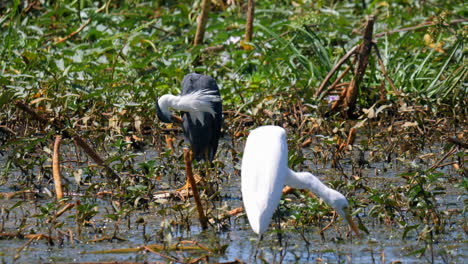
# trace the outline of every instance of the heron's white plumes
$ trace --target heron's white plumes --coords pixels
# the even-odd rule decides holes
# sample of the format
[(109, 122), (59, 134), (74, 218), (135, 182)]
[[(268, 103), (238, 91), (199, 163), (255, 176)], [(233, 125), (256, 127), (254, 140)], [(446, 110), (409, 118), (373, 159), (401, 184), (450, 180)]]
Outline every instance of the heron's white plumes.
[(198, 120), (204, 126), (204, 113), (208, 113), (214, 116), (215, 112), (213, 108), (212, 103), (217, 102), (221, 102), (221, 99), (219, 95), (215, 94), (215, 91), (212, 91), (205, 89), (201, 90), (198, 90), (188, 94), (180, 96), (177, 95), (178, 99), (172, 107), (177, 110), (186, 112), (190, 113), (191, 118), (194, 123)]
[(178, 99), (177, 96), (167, 94), (162, 96), (161, 96), (158, 101), (158, 105), (163, 115), (169, 120), (170, 120), (172, 116), (172, 112), (168, 109), (171, 107), (174, 108), (174, 105)]

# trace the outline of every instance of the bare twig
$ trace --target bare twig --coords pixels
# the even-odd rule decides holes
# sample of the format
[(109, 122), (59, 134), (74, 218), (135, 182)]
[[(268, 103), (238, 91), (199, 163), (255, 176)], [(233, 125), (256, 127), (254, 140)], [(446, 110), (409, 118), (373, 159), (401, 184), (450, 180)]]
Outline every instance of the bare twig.
[(61, 210), (58, 211), (55, 215), (56, 218), (61, 216), (61, 215), (75, 206), (75, 204), (73, 203), (68, 203), (68, 204), (64, 206)]
[(434, 169), (438, 167), (439, 167), (440, 164), (447, 158), (451, 155), (452, 155), (457, 151), (457, 147), (455, 146), (453, 146), (445, 155), (430, 167), (430, 169)]
[(349, 71), (351, 68), (351, 66), (347, 66), (346, 68), (337, 78), (325, 91), (326, 92), (321, 93), (321, 95), (317, 98), (320, 100), (325, 96), (331, 91), (336, 88), (342, 86), (347, 86), (350, 84), (348, 83), (345, 84), (341, 83), (341, 84), (339, 83)]
[(327, 83), (331, 78), (334, 74), (339, 68), (343, 64), (354, 54), (359, 47), (359, 45), (356, 45), (347, 52), (337, 63), (333, 68), (327, 75), (316, 92), (315, 95), (317, 97), (321, 94)]
[(337, 216), (337, 214), (334, 210), (333, 213), (332, 219), (325, 227), (321, 229), (319, 233), (321, 234), (333, 225), (333, 224), (336, 220)]
[[(379, 38), (383, 36), (392, 34), (400, 32), (416, 30), (422, 28), (435, 25), (437, 23), (433, 21), (428, 21), (418, 25), (409, 27), (393, 30), (386, 32), (382, 32), (375, 35), (375, 38)], [(455, 24), (467, 22), (468, 20), (468, 19), (464, 18), (462, 19), (456, 19), (449, 22), (451, 23), (444, 23), (444, 26), (447, 26)]]
[(179, 260), (172, 257), (159, 252), (155, 250), (148, 246), (144, 246), (143, 248), (148, 251), (154, 254), (156, 254), (164, 258), (176, 263), (180, 262)]
[(7, 134), (9, 134), (11, 136), (16, 136), (16, 133), (12, 130), (6, 126), (4, 125), (0, 125), (0, 132)]
[(59, 39), (60, 40), (55, 41), (54, 44), (58, 44), (63, 42), (71, 38), (77, 34), (81, 31), (88, 25), (90, 24), (91, 20), (91, 18), (89, 18), (85, 23), (78, 28), (78, 29), (67, 36)]

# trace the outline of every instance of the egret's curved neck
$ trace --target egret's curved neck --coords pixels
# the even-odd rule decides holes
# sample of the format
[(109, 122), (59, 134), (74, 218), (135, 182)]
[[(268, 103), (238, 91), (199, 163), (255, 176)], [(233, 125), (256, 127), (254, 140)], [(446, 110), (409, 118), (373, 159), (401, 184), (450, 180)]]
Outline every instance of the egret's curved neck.
[(308, 172), (296, 172), (290, 169), (289, 170), (289, 174), (287, 178), (286, 185), (291, 187), (301, 189), (308, 189), (310, 190), (319, 197), (323, 199), (327, 204), (333, 204), (332, 200), (332, 196), (337, 192), (324, 184), (315, 176)]

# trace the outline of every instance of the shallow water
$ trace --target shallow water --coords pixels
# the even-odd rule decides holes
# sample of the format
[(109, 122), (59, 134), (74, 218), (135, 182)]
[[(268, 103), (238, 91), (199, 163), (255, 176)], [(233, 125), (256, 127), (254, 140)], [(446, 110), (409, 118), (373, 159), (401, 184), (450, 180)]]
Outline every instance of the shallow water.
[[(70, 210), (60, 217), (61, 226), (52, 228), (53, 224), (43, 224), (44, 220), (36, 216), (40, 213), (39, 206), (44, 206), (52, 200), (49, 196), (42, 194), (35, 198), (18, 196), (10, 200), (0, 199), (3, 233), (16, 233), (18, 226), (23, 226), (22, 234), (41, 233), (47, 234), (49, 226), (52, 237), (62, 236), (51, 245), (45, 240), (34, 241), (19, 252), (19, 250), (29, 239), (6, 239), (0, 236), (0, 261), (11, 264), (18, 253), (17, 263), (95, 262), (124, 261), (140, 262), (147, 261), (168, 261), (168, 259), (156, 254), (144, 251), (121, 254), (97, 252), (102, 250), (134, 248), (149, 244), (160, 244), (185, 240), (195, 241), (210, 248), (228, 245), (224, 254), (211, 254), (205, 251), (162, 251), (165, 255), (178, 259), (197, 258), (209, 254), (209, 262), (227, 262), (237, 259), (250, 263), (258, 262), (279, 263), (389, 263), (397, 261), (405, 263), (465, 263), (467, 258), (466, 213), (461, 213), (468, 195), (452, 184), (450, 179), (460, 176), (452, 169), (447, 167), (441, 170), (446, 175), (440, 179), (446, 187), (446, 194), (439, 196), (437, 201), (439, 210), (455, 209), (461, 211), (447, 218), (444, 234), (439, 234), (423, 256), (411, 253), (424, 247), (424, 241), (419, 241), (416, 232), (409, 232), (407, 237), (402, 241), (403, 229), (394, 224), (388, 225), (368, 216), (368, 210), (360, 211), (359, 216), (370, 233), (362, 238), (347, 237), (347, 228), (343, 222), (336, 223), (321, 237), (318, 232), (328, 221), (323, 221), (322, 226), (310, 226), (304, 232), (305, 241), (297, 231), (291, 230), (283, 233), (280, 241), (273, 222), (263, 239), (259, 244), (257, 258), (253, 256), (257, 247), (258, 237), (251, 230), (244, 214), (228, 219), (223, 228), (213, 227), (201, 232), (197, 219), (191, 219), (189, 230), (184, 226), (168, 224), (173, 216), (162, 217), (159, 211), (179, 202), (150, 202), (148, 209), (134, 210), (117, 223), (106, 216), (112, 209), (112, 198), (81, 197), (81, 203), (96, 203), (98, 214), (91, 218), (90, 226), (83, 227), (82, 236), (72, 241), (65, 235), (59, 235), (56, 230), (76, 232), (75, 209)], [(398, 174), (408, 170), (408, 165), (398, 161), (388, 163), (380, 162), (373, 162), (370, 167), (361, 169), (361, 177), (365, 178), (369, 186), (399, 185), (405, 181)], [(222, 170), (225, 178), (220, 188), (222, 199), (214, 202), (219, 207), (223, 206), (231, 209), (242, 206), (240, 187), (240, 176), (238, 170), (228, 166)], [(330, 169), (327, 165), (315, 164), (309, 161), (304, 162), (304, 168), (319, 172), (317, 176), (325, 181), (339, 176), (336, 170)], [(115, 240), (110, 241), (90, 242), (95, 239), (115, 234), (126, 241)], [(0, 192), (12, 192), (12, 181), (0, 186)], [(225, 157), (225, 164), (232, 164), (229, 151), (221, 151), (219, 155)], [(343, 160), (342, 165), (345, 172), (351, 171), (351, 161)], [(154, 151), (148, 150), (139, 158), (148, 159), (155, 156)], [(142, 219), (146, 222), (145, 226), (136, 223)], [(224, 140), (221, 145), (230, 145), (229, 140)], [(313, 155), (308, 150), (304, 150), (305, 156)], [(5, 159), (0, 156), (0, 164), (4, 164)], [(281, 224), (285, 229), (284, 217)], [(236, 149), (243, 149), (240, 144)], [(53, 190), (52, 184), (48, 189)], [(16, 207), (17, 203), (23, 203)]]

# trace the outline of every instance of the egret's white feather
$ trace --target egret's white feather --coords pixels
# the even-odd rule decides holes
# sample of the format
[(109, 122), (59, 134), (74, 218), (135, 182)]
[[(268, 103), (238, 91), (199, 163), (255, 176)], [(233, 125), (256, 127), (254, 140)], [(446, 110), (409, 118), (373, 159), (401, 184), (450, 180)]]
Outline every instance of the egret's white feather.
[(253, 230), (257, 233), (261, 234), (266, 231), (271, 220), (271, 218), (280, 200), (287, 172), (287, 152), (286, 135), (285, 130), (279, 127), (270, 126), (266, 126), (255, 129), (251, 132), (247, 140), (242, 161), (241, 179), (242, 183), (242, 192), (244, 204), (249, 221)]

